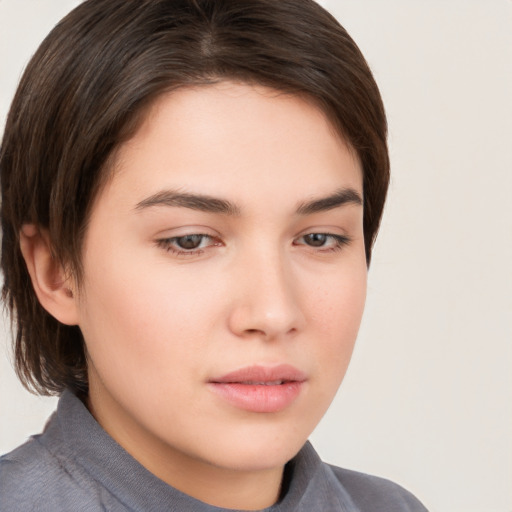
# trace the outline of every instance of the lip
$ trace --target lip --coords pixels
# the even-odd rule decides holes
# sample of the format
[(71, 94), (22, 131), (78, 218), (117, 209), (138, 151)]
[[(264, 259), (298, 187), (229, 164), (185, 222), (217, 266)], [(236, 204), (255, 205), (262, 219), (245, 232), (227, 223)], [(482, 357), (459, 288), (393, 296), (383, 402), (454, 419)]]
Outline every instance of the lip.
[(287, 408), (298, 398), (306, 381), (306, 375), (291, 365), (284, 364), (270, 367), (258, 365), (242, 368), (224, 375), (218, 378), (214, 378), (208, 381), (209, 388), (230, 404), (240, 409), (252, 412), (263, 413), (273, 413), (281, 411)]

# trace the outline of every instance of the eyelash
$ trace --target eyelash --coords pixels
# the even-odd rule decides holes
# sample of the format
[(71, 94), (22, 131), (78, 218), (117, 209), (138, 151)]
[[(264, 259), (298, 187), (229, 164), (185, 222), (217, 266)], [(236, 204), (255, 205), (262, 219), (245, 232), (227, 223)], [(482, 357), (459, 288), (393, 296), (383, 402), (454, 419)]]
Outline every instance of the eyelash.
[(180, 240), (193, 237), (197, 237), (201, 238), (201, 244), (205, 239), (213, 242), (204, 247), (218, 246), (221, 245), (220, 241), (213, 236), (199, 233), (193, 233), (184, 235), (157, 240), (157, 245), (168, 252), (178, 256), (192, 256), (201, 254), (204, 252), (204, 248), (198, 248), (188, 249), (180, 248), (175, 244)]
[[(214, 246), (221, 246), (220, 240), (210, 235), (197, 233), (192, 233), (185, 235), (160, 239), (156, 241), (157, 245), (166, 251), (177, 256), (193, 256), (202, 254), (208, 248)], [(327, 253), (340, 251), (344, 247), (350, 244), (351, 240), (348, 236), (329, 233), (317, 232), (312, 232), (299, 237), (294, 241), (294, 245), (306, 245), (316, 252), (323, 253)], [(211, 240), (212, 242), (203, 247), (189, 249), (179, 248), (176, 244), (181, 240), (192, 237), (199, 238), (201, 243), (206, 240)], [(325, 237), (325, 242), (331, 240), (334, 245), (327, 247), (325, 245), (316, 246), (305, 243), (297, 243), (297, 241), (312, 236), (321, 237)]]
[(332, 240), (333, 245), (325, 248), (325, 245), (317, 246), (306, 244), (294, 244), (297, 245), (309, 245), (307, 246), (322, 253), (335, 252), (340, 251), (344, 247), (350, 244), (351, 240), (348, 236), (329, 233), (317, 232), (311, 232), (313, 233), (308, 233), (298, 238), (298, 240), (313, 236), (318, 236), (325, 237), (326, 241)]

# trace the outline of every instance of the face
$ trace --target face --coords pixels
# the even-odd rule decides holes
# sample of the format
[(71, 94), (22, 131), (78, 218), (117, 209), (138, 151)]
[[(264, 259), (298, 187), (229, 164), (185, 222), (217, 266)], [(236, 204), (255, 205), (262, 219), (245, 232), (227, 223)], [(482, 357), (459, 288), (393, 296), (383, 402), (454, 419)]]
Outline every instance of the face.
[(337, 135), (321, 111), (302, 99), (255, 86), (226, 82), (215, 85), (183, 89), (159, 99), (134, 137), (120, 148), (112, 178), (100, 193), (94, 205), (84, 245), (84, 279), (78, 296), (79, 322), (87, 346), (90, 384), (89, 407), (100, 423), (131, 454), (162, 479), (174, 484), (178, 473), (188, 475), (222, 471), (237, 474), (280, 474), (285, 463), (297, 453), (328, 407), (346, 371), (362, 315), (366, 285), (366, 269), (362, 222), (362, 172), (357, 158)]

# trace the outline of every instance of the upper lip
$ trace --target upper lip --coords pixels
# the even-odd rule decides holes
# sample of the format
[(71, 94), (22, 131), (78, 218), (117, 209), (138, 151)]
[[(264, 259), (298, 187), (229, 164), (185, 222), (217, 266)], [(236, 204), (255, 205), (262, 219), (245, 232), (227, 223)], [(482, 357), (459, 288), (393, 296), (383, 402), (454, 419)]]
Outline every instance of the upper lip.
[(302, 382), (306, 380), (306, 375), (301, 371), (291, 365), (285, 364), (274, 366), (255, 365), (241, 368), (216, 378), (210, 379), (210, 383), (235, 383), (258, 384), (275, 384), (287, 382)]

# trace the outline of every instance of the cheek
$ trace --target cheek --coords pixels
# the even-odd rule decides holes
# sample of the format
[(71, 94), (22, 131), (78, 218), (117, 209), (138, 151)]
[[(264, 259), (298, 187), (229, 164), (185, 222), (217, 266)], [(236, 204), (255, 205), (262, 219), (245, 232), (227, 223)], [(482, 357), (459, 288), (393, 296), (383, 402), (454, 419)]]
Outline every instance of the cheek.
[(162, 373), (177, 375), (181, 372), (197, 365), (197, 355), (207, 348), (207, 340), (204, 333), (209, 331), (213, 319), (219, 315), (215, 313), (216, 304), (209, 293), (205, 293), (203, 280), (192, 279), (184, 272), (172, 272), (164, 265), (144, 265), (144, 272), (132, 271), (140, 268), (133, 259), (117, 259), (116, 266), (104, 261), (104, 268), (109, 268), (108, 272), (103, 271), (101, 264), (95, 267), (91, 265), (95, 270), (89, 274), (82, 310), (83, 321), (81, 326), (91, 359), (97, 368), (106, 367), (110, 373), (127, 374), (133, 371), (149, 380)]
[(366, 294), (366, 267), (355, 267), (352, 272), (344, 273), (332, 278), (328, 283), (323, 283), (311, 297), (310, 306), (310, 321), (315, 326), (317, 343), (315, 349), (319, 355), (318, 359), (324, 371), (332, 373), (332, 378), (341, 380), (349, 363), (360, 325), (364, 309)]

